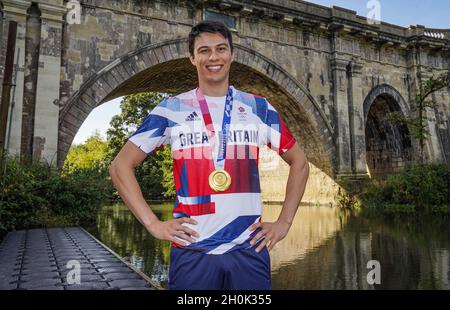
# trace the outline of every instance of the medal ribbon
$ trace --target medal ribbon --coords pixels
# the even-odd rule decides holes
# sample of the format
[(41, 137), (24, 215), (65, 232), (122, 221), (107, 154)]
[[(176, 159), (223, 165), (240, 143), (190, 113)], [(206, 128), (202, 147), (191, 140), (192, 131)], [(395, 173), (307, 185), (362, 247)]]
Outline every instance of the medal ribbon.
[[(233, 105), (233, 92), (231, 87), (228, 88), (224, 110), (221, 133), (220, 131), (219, 136), (219, 149), (217, 157), (217, 163), (213, 157), (213, 162), (216, 170), (223, 169), (225, 161), (226, 155), (226, 149), (228, 133), (231, 120), (231, 113)], [(214, 141), (215, 131), (212, 122), (212, 120), (206, 100), (200, 88), (197, 88), (196, 93), (197, 98), (199, 103), (203, 118), (208, 134), (208, 138), (212, 151), (213, 156), (215, 149), (215, 139)]]

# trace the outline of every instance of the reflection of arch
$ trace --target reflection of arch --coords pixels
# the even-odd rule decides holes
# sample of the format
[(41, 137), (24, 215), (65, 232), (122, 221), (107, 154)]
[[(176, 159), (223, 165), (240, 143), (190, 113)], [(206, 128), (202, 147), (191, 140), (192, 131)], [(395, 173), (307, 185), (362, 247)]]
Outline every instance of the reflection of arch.
[[(194, 88), (197, 83), (195, 70), (186, 57), (188, 53), (187, 39), (178, 39), (146, 46), (112, 62), (98, 72), (92, 75), (66, 103), (60, 113), (58, 147), (58, 164), (62, 165), (73, 138), (84, 120), (93, 108), (107, 101), (122, 95), (144, 91), (162, 91), (176, 93)], [(302, 144), (305, 148), (309, 160), (327, 174), (332, 175), (331, 159), (334, 150), (331, 125), (323, 112), (304, 86), (278, 65), (266, 57), (249, 48), (236, 44), (235, 49), (236, 56), (232, 68), (231, 83), (242, 89), (264, 95), (274, 104)], [(172, 83), (175, 78), (177, 83)]]
[[(283, 240), (274, 247), (271, 253), (271, 261), (272, 271), (275, 272), (287, 265), (294, 263), (308, 254), (312, 249), (316, 248), (325, 243), (336, 235), (341, 230), (346, 226), (347, 218), (338, 216), (335, 208), (327, 206), (300, 206), (290, 228), (289, 232)], [(277, 220), (280, 214), (282, 208), (282, 204), (271, 204), (263, 206), (263, 221), (273, 222)]]
[(412, 160), (412, 145), (409, 130), (405, 125), (393, 123), (387, 119), (387, 114), (391, 112), (399, 112), (403, 115), (407, 115), (410, 113), (407, 104), (399, 92), (389, 85), (384, 84), (374, 88), (369, 94), (364, 102), (365, 131), (366, 143), (366, 160), (371, 175), (382, 175), (396, 170)]

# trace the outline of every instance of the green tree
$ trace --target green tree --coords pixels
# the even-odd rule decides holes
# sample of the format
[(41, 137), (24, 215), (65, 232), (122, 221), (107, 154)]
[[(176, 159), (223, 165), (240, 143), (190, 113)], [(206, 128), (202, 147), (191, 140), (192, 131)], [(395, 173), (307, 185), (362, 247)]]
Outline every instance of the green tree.
[(63, 174), (72, 174), (79, 170), (96, 170), (100, 171), (105, 169), (104, 164), (104, 157), (106, 156), (108, 148), (108, 144), (106, 140), (103, 140), (98, 131), (95, 134), (88, 138), (84, 144), (79, 144), (71, 147), (64, 163), (63, 170)]
[[(108, 149), (105, 160), (108, 164), (113, 160), (132, 134), (144, 120), (154, 107), (155, 107), (167, 96), (164, 94), (148, 92), (124, 96), (121, 104), (121, 113), (113, 117), (110, 123), (110, 127), (107, 132)], [(143, 194), (146, 199), (160, 199), (171, 198), (175, 195), (172, 173), (172, 160), (170, 146), (166, 146), (160, 150), (153, 152), (135, 171), (136, 177), (142, 189)]]
[(450, 86), (450, 71), (447, 72), (435, 78), (433, 77), (419, 84), (418, 94), (416, 96), (411, 108), (413, 113), (410, 115), (403, 115), (398, 112), (393, 112), (388, 114), (388, 119), (396, 123), (407, 125), (409, 129), (412, 138), (419, 141), (420, 150), (419, 159), (420, 165), (423, 165), (424, 161), (424, 143), (430, 133), (427, 129), (427, 125), (426, 108), (435, 108), (436, 103), (432, 95), (435, 92)]

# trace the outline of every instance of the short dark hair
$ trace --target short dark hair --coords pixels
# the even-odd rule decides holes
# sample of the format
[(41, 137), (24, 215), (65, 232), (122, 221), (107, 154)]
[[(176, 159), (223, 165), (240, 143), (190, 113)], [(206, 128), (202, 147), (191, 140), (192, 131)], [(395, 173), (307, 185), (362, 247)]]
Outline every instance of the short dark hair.
[(233, 51), (232, 35), (230, 31), (223, 22), (218, 21), (206, 20), (208, 21), (203, 21), (192, 27), (191, 31), (189, 34), (189, 53), (194, 55), (194, 46), (195, 40), (200, 34), (204, 32), (213, 33), (220, 33), (224, 38), (228, 40), (230, 47), (232, 53)]

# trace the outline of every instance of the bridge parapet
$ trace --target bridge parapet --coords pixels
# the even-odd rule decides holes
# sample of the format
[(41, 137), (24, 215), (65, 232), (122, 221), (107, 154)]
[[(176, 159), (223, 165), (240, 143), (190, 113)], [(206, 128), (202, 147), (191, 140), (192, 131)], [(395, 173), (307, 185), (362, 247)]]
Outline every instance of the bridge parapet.
[(341, 35), (350, 36), (383, 46), (388, 45), (403, 49), (408, 49), (417, 44), (440, 48), (450, 46), (450, 30), (429, 28), (419, 25), (404, 27), (384, 22), (374, 22), (363, 16), (357, 15), (356, 11), (336, 6), (328, 7), (303, 1), (289, 0), (280, 0), (275, 4), (271, 1), (262, 0), (257, 3), (250, 0), (239, 1), (229, 0), (186, 1), (196, 8), (206, 8), (216, 10), (222, 13), (234, 16), (238, 15), (281, 24), (287, 26), (291, 26), (313, 32), (337, 33)]
[(430, 37), (436, 39), (450, 40), (450, 29), (444, 29), (428, 28), (424, 28), (423, 34), (428, 37)]

